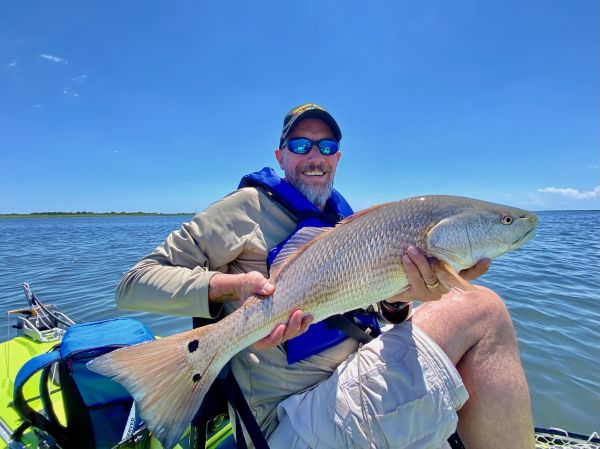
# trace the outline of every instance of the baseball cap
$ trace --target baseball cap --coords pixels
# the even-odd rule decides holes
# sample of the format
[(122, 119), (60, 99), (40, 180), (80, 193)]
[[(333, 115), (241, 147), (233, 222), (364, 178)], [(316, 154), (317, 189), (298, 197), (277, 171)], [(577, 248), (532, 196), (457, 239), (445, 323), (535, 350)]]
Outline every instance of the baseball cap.
[(283, 122), (283, 128), (280, 140), (280, 149), (283, 145), (283, 143), (297, 122), (298, 123), (301, 119), (310, 118), (317, 118), (322, 120), (329, 125), (337, 141), (341, 141), (342, 133), (337, 123), (330, 113), (328, 112), (322, 107), (314, 103), (308, 103), (299, 106), (289, 111), (286, 115)]

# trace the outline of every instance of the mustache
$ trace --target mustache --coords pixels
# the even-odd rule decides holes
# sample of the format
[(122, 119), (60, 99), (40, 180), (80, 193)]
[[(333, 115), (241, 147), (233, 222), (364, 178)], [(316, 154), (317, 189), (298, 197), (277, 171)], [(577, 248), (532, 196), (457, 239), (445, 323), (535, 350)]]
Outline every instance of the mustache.
[(311, 163), (312, 164), (301, 165), (303, 166), (298, 166), (297, 171), (298, 173), (306, 171), (311, 171), (316, 170), (321, 171), (327, 173), (329, 172), (325, 166), (321, 164), (317, 164)]

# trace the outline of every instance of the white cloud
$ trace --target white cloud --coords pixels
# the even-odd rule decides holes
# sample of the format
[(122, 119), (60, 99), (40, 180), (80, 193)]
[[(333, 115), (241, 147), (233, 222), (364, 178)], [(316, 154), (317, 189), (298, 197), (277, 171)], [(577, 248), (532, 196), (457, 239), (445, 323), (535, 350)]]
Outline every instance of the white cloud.
[(568, 188), (561, 188), (549, 187), (538, 189), (538, 192), (558, 194), (569, 198), (579, 200), (600, 197), (600, 186), (598, 186), (590, 191), (585, 192), (581, 192), (576, 189)]
[(535, 210), (539, 210), (544, 209), (548, 207), (548, 200), (547, 195), (543, 195), (537, 192), (528, 192), (524, 194), (524, 199), (527, 206), (524, 208), (530, 208)]
[(78, 97), (79, 95), (80, 94), (68, 86), (67, 86), (65, 87), (64, 87), (62, 92), (65, 96), (66, 95), (74, 97)]
[(16, 60), (14, 60), (9, 64), (7, 64), (7, 67), (10, 69), (14, 69), (18, 68), (17, 65), (17, 64)]
[(71, 79), (73, 81), (78, 83), (82, 83), (86, 81), (87, 77), (87, 75), (85, 74), (78, 76)]
[(40, 54), (40, 57), (44, 59), (48, 60), (52, 62), (59, 63), (68, 64), (68, 61), (62, 58), (49, 54)]

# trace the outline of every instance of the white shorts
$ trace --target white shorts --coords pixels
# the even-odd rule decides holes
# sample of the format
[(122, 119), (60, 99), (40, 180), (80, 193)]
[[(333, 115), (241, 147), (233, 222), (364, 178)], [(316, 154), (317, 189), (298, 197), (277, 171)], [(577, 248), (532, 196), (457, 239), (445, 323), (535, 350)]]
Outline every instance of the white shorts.
[(279, 425), (267, 440), (271, 449), (310, 449), (373, 448), (422, 449), (443, 447), (447, 438), (455, 431), (458, 419), (456, 412), (467, 400), (468, 394), (455, 367), (439, 346), (422, 331), (408, 321), (401, 324), (387, 327), (380, 337), (367, 344), (341, 364), (330, 377), (309, 391), (289, 397), (278, 406)]

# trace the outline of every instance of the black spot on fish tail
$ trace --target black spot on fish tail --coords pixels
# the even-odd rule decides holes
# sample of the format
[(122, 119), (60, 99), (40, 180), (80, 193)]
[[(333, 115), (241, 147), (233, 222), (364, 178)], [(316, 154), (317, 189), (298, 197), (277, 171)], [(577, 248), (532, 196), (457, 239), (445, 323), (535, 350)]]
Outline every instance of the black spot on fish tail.
[(199, 345), (199, 341), (197, 340), (192, 340), (188, 345), (188, 350), (191, 354), (192, 353), (197, 350)]
[(199, 374), (194, 374), (193, 379), (192, 377), (193, 382), (197, 382), (201, 379), (201, 375)]

